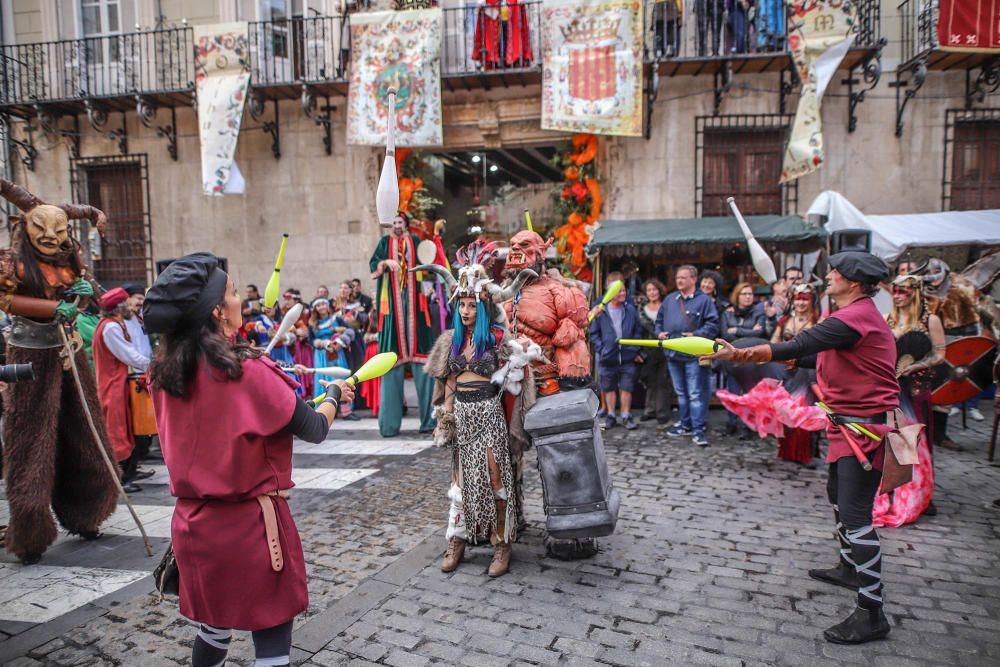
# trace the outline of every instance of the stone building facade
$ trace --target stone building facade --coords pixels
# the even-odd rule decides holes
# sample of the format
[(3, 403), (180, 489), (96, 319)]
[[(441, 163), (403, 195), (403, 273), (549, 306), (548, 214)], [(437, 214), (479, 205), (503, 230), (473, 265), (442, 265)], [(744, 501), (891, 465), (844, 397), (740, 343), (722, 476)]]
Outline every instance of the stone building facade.
[[(32, 102), (7, 89), (0, 106), (7, 136), (6, 167), (9, 177), (51, 201), (100, 196), (102, 187), (113, 188), (115, 177), (97, 179), (106, 163), (126, 170), (140, 181), (140, 212), (130, 228), (148, 236), (145, 246), (147, 277), (151, 277), (153, 261), (203, 249), (226, 256), (239, 283), (265, 282), (282, 232), (292, 234), (283, 280), (309, 294), (316, 284), (368, 276), (368, 258), (381, 231), (375, 221), (374, 196), (381, 160), (380, 149), (346, 145), (346, 84), (342, 79), (316, 88), (319, 105), (310, 118), (303, 112), (298, 85), (254, 87), (265, 101), (259, 118), (245, 117), (235, 158), (248, 184), (244, 196), (207, 197), (201, 194), (198, 128), (193, 103), (160, 102), (153, 121), (141, 122), (132, 93), (92, 101), (111, 110), (105, 125), (95, 128), (87, 119), (84, 99)], [(1000, 109), (990, 88), (997, 58), (972, 57), (943, 72), (935, 50), (905, 37), (908, 25), (894, 3), (870, 1), (861, 9), (882, 14), (865, 41), (830, 85), (822, 104), (827, 161), (820, 170), (779, 191), (770, 181), (756, 206), (763, 212), (803, 214), (819, 192), (837, 189), (864, 211), (874, 213), (935, 211), (952, 206), (951, 190), (961, 178), (980, 180), (962, 187), (982, 190), (982, 208), (996, 207), (1000, 167), (980, 155), (978, 172), (972, 175), (969, 155), (957, 174), (955, 150), (972, 151), (976, 144), (955, 128), (973, 122), (995, 149), (1000, 147)], [(648, 138), (602, 137), (599, 161), (607, 219), (678, 218), (712, 214), (721, 190), (753, 198), (765, 164), (772, 170), (795, 109), (797, 86), (790, 84), (787, 53), (712, 57), (688, 52), (647, 62)], [(31, 56), (25, 45), (81, 39), (82, 13), (96, 8), (106, 22), (113, 4), (119, 32), (162, 30), (189, 31), (191, 25), (232, 20), (268, 21), (264, 7), (315, 20), (340, 16), (343, 6), (332, 0), (263, 3), (246, 0), (2, 0), (5, 61)], [(444, 148), (440, 150), (480, 150), (563, 143), (569, 136), (540, 129), (540, 62), (520, 71), (477, 72), (448, 54), (443, 57)], [(865, 62), (881, 62), (881, 77), (854, 109), (855, 128), (848, 132), (851, 96), (868, 87), (862, 75)], [(706, 168), (712, 151), (736, 151), (726, 165), (735, 183)], [(446, 35), (469, 28), (468, 21), (446, 21)], [(694, 31), (694, 2), (685, 0), (686, 24)], [(274, 157), (275, 138), (264, 125), (276, 120), (280, 157)], [(330, 152), (324, 146), (327, 112), (330, 126)], [(654, 97), (651, 80), (654, 70), (660, 75)], [(447, 12), (465, 3), (442, 2)], [(128, 146), (121, 151), (122, 122)], [(899, 116), (902, 136), (895, 136)]]

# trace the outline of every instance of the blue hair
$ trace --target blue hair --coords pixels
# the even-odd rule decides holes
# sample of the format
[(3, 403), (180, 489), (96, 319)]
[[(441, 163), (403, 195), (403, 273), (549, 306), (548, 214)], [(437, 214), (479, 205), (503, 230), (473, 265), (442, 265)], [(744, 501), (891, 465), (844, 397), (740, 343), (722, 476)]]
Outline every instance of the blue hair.
[[(495, 347), (496, 341), (491, 329), (491, 318), (486, 304), (481, 300), (477, 302), (476, 322), (472, 338), (474, 346), (474, 358), (478, 359), (490, 348)], [(464, 344), (465, 334), (465, 327), (460, 316), (459, 309), (456, 304), (453, 315), (453, 329), (452, 356), (458, 356), (461, 352)]]

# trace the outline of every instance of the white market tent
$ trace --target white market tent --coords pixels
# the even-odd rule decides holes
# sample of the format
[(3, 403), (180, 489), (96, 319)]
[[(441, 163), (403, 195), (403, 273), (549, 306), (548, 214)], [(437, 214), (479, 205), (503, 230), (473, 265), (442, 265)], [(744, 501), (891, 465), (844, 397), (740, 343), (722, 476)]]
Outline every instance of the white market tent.
[(832, 191), (825, 191), (818, 196), (809, 207), (808, 216), (819, 215), (826, 217), (825, 229), (830, 232), (846, 229), (863, 229), (871, 231), (873, 253), (888, 261), (893, 261), (911, 247), (967, 246), (1000, 246), (1000, 209), (969, 211), (954, 211), (912, 214), (874, 215), (865, 215), (839, 193)]

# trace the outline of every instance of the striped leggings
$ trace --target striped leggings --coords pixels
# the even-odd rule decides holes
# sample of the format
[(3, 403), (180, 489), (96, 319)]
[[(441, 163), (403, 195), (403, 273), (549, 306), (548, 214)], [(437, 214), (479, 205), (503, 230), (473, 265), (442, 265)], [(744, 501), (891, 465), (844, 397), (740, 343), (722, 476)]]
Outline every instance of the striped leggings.
[[(290, 665), (291, 634), (293, 622), (289, 621), (281, 625), (251, 632), (255, 650), (255, 667), (284, 667)], [(232, 637), (232, 630), (217, 628), (201, 623), (192, 651), (192, 667), (223, 667)]]

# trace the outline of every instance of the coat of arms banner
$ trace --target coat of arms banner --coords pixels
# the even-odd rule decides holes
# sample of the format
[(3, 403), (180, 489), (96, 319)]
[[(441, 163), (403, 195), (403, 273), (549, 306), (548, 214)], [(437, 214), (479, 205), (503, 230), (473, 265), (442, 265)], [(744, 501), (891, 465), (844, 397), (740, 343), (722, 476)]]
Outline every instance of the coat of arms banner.
[(797, 0), (791, 4), (788, 22), (789, 46), (801, 86), (798, 106), (784, 157), (780, 182), (784, 183), (818, 170), (824, 159), (824, 151), (821, 116), (821, 100), (826, 88), (836, 73), (837, 69), (853, 42), (858, 30), (855, 3), (820, 0)]
[(542, 50), (543, 56), (542, 129), (612, 135), (637, 136), (642, 135), (643, 109), (642, 83), (643, 77), (642, 3), (638, 0), (546, 0), (542, 10)]
[(351, 78), (348, 99), (347, 143), (358, 145), (385, 145), (387, 119), (387, 92), (389, 88), (396, 88), (396, 126), (395, 141), (397, 146), (434, 146), (443, 144), (440, 80), (440, 53), (443, 30), (443, 15), (440, 8), (423, 10), (359, 13), (351, 15)]
[(201, 147), (203, 192), (209, 195), (220, 196), (227, 192), (242, 192), (242, 187), (231, 187), (241, 180), (234, 168), (234, 158), (245, 104), (250, 82), (249, 54), (246, 22), (234, 22), (222, 24), (194, 26), (194, 60), (200, 141)]

